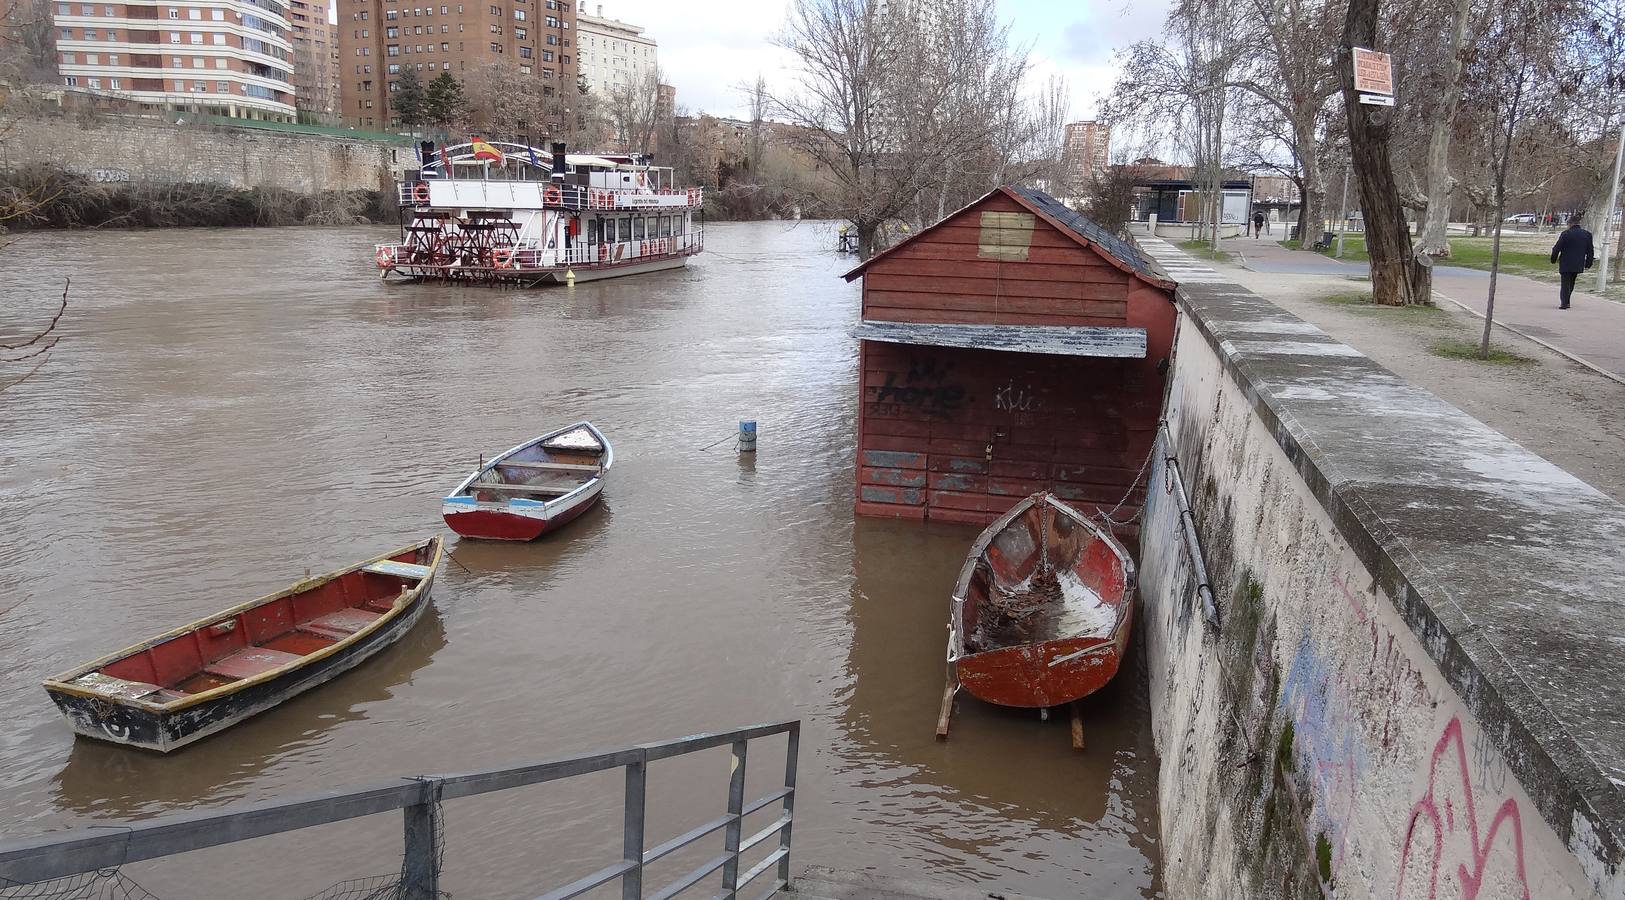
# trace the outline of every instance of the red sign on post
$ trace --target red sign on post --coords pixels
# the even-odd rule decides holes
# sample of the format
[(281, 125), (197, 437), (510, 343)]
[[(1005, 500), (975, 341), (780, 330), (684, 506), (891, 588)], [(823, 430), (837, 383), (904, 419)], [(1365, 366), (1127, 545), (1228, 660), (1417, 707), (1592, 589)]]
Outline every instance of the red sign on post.
[(1354, 81), (1356, 91), (1365, 94), (1377, 94), (1389, 96), (1394, 95), (1391, 58), (1389, 54), (1362, 48), (1353, 48)]

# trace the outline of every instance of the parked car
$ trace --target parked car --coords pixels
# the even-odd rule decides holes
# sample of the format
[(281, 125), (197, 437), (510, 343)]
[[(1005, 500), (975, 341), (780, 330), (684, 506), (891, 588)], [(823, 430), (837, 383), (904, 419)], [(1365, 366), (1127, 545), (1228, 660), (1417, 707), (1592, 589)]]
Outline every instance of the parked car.
[(1533, 213), (1524, 213), (1506, 217), (1503, 221), (1505, 224), (1528, 225), (1533, 225), (1537, 223), (1539, 217)]

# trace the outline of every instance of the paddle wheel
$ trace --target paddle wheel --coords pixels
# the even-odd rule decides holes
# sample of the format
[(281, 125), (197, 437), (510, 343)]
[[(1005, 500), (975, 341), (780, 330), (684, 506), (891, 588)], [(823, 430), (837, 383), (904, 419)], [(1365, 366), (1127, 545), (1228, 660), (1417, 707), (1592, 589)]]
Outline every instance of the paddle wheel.
[(412, 223), (404, 228), (405, 240), (396, 257), (396, 266), (444, 266), (450, 263), (451, 259), (448, 247), (452, 238), (451, 226), (454, 221), (453, 213), (441, 211), (412, 210)]

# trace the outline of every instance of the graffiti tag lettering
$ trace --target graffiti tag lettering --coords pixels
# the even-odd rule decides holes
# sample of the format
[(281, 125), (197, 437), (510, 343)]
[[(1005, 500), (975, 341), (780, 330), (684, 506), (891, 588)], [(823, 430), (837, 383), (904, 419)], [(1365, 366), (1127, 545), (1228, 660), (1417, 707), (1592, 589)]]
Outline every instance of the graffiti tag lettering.
[[(891, 405), (894, 409), (905, 408), (931, 416), (948, 417), (964, 406), (966, 391), (963, 385), (948, 382), (949, 369), (932, 359), (922, 362), (914, 360), (900, 381), (896, 372), (888, 371), (884, 385), (878, 389), (876, 401), (879, 406)], [(871, 407), (871, 412), (882, 412)]]

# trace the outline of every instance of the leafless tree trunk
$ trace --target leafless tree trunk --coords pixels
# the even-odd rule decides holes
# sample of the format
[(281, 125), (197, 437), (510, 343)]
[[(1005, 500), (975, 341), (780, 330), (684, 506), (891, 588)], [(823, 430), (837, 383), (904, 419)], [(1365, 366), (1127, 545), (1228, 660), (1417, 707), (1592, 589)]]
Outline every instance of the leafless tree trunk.
[(1338, 59), (1352, 159), (1364, 218), (1374, 299), (1377, 304), (1395, 306), (1431, 303), (1431, 268), (1413, 254), (1411, 236), (1401, 203), (1388, 150), (1393, 117), (1388, 107), (1361, 104), (1355, 87), (1351, 47), (1376, 49), (1380, 0), (1350, 0)]
[(1450, 171), (1450, 146), (1462, 90), (1463, 60), (1472, 0), (1458, 0), (1453, 18), (1437, 112), (1432, 119), (1427, 157), (1426, 180), (1426, 205), (1422, 213), (1416, 252), (1432, 257), (1448, 257), (1450, 252), (1447, 229), (1455, 180)]

